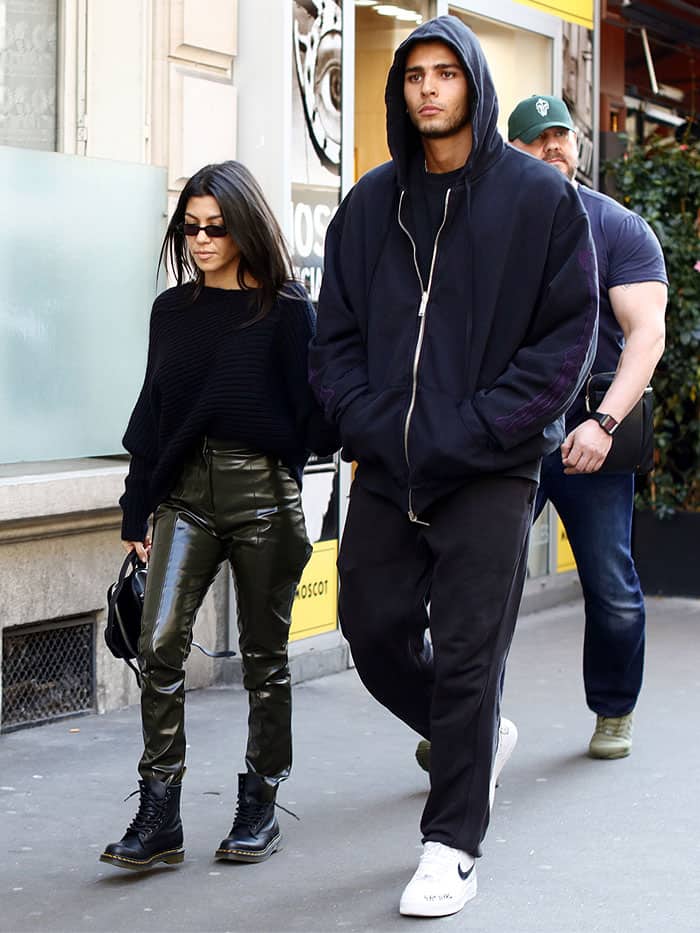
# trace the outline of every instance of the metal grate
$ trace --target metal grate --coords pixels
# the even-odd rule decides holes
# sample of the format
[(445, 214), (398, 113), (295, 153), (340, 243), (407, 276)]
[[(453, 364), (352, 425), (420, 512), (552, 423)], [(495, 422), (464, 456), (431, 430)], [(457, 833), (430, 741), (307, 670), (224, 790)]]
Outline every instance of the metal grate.
[(2, 649), (2, 731), (45, 722), (68, 715), (95, 710), (94, 625), (92, 620), (70, 621), (4, 630)]

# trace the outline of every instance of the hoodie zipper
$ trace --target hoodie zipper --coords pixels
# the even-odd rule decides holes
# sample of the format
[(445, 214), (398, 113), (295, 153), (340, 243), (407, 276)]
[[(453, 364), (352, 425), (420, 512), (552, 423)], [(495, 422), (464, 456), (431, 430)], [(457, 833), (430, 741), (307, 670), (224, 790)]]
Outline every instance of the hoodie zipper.
[[(408, 451), (408, 436), (416, 400), (419, 362), (424, 336), (427, 305), (430, 297), (439, 239), (446, 221), (451, 190), (446, 191), (443, 218), (435, 238), (427, 286), (424, 286), (417, 260), (417, 250), (415, 242), (409, 231), (404, 225), (401, 218), (401, 210), (405, 194), (405, 188), (401, 193), (398, 209), (398, 224), (408, 237), (412, 244), (414, 265), (422, 293), (418, 313), (420, 324), (413, 361), (412, 374), (412, 387), (411, 398), (404, 425), (404, 451), (406, 463), (410, 473), (410, 461)], [(412, 490), (409, 485), (408, 494), (408, 517), (412, 522), (427, 525), (427, 522), (422, 522), (414, 511), (412, 505)]]

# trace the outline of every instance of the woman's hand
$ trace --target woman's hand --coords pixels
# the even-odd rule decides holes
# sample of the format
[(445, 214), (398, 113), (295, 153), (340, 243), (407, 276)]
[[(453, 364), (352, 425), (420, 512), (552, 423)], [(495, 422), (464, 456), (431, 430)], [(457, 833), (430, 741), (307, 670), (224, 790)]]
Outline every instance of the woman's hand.
[(143, 542), (137, 541), (129, 541), (123, 540), (122, 544), (126, 552), (129, 553), (134, 550), (138, 558), (142, 563), (147, 563), (150, 555), (151, 545), (151, 537), (147, 535)]

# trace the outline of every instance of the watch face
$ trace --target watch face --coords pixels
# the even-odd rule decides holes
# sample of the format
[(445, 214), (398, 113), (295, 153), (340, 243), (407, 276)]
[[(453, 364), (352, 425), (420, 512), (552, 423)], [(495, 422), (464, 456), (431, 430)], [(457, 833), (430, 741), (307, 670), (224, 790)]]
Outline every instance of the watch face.
[(613, 435), (618, 426), (618, 422), (611, 416), (607, 414), (599, 412), (595, 412), (592, 416), (609, 435)]

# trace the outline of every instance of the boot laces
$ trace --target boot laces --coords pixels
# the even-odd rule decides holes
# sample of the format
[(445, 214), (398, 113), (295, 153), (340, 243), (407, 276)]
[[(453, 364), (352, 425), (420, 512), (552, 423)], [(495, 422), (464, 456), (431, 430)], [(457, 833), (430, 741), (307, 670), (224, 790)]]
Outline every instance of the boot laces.
[(275, 801), (275, 807), (276, 807), (294, 818), (298, 821), (301, 821), (299, 816), (292, 811), (286, 808), (280, 804)]
[(261, 802), (248, 798), (238, 799), (233, 825), (232, 831), (242, 826), (255, 830), (265, 818), (271, 805), (281, 810), (291, 816), (300, 822), (300, 818), (294, 813), (275, 801), (271, 801), (267, 803)]
[(160, 800), (152, 794), (146, 784), (141, 784), (139, 791), (132, 792), (125, 800), (129, 799), (138, 792), (140, 796), (139, 808), (127, 831), (135, 833), (151, 833), (158, 827), (162, 820), (167, 800), (167, 794)]
[(598, 716), (597, 730), (607, 736), (627, 738), (630, 736), (632, 727), (632, 718), (628, 715), (620, 717), (606, 717)]
[(262, 803), (256, 800), (248, 798), (242, 798), (238, 800), (234, 819), (232, 833), (236, 828), (245, 827), (255, 831), (264, 820), (269, 810), (271, 803)]

